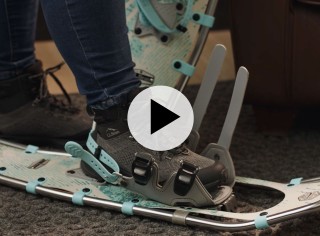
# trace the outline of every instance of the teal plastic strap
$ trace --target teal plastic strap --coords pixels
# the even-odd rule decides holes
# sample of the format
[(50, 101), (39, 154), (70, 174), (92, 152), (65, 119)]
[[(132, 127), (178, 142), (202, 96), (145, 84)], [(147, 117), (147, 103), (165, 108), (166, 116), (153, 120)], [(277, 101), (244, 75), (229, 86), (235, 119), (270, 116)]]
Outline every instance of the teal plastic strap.
[(138, 8), (141, 14), (143, 14), (145, 17), (152, 25), (154, 27), (161, 32), (166, 33), (171, 33), (175, 32), (175, 29), (171, 29), (164, 23), (155, 10), (149, 0), (143, 1), (145, 0), (136, 0)]
[[(117, 163), (108, 153), (103, 150), (102, 149), (99, 158), (99, 160), (105, 164), (116, 172), (119, 172), (120, 170), (120, 169)], [(90, 133), (87, 140), (87, 146), (90, 151), (93, 155), (98, 147), (98, 145), (92, 137), (91, 133)]]
[(258, 229), (264, 229), (269, 227), (269, 225), (267, 221), (267, 217), (266, 215), (262, 216), (259, 215), (255, 220), (255, 227)]
[[(65, 150), (74, 157), (76, 157), (80, 158), (87, 164), (96, 171), (96, 173), (100, 175), (102, 178), (108, 182), (113, 183), (117, 181), (119, 177), (119, 176), (114, 173), (119, 173), (120, 169), (118, 165), (112, 157), (108, 155), (105, 151), (101, 150), (100, 159), (100, 160), (111, 168), (114, 172), (112, 173), (109, 172), (92, 154), (84, 150), (78, 143), (72, 142), (67, 142), (65, 146)], [(90, 133), (89, 136), (87, 143), (89, 142), (88, 147), (90, 151), (95, 149), (91, 148), (94, 146), (99, 147), (91, 137)]]
[(133, 207), (136, 205), (132, 202), (124, 202), (122, 206), (121, 211), (123, 214), (129, 215), (133, 215)]
[(25, 150), (25, 153), (32, 154), (36, 153), (39, 149), (39, 147), (31, 145), (28, 145)]
[(192, 17), (193, 21), (198, 24), (211, 28), (214, 24), (215, 18), (213, 16), (204, 14), (199, 12), (195, 12)]
[(174, 69), (185, 75), (190, 76), (192, 76), (193, 75), (195, 71), (195, 67), (181, 60), (175, 60), (172, 65)]
[(37, 194), (36, 191), (36, 187), (44, 183), (46, 180), (46, 179), (42, 177), (40, 178), (36, 179), (38, 180), (33, 180), (27, 183), (26, 188), (26, 190), (28, 193)]
[(74, 193), (72, 197), (72, 203), (78, 205), (84, 205), (83, 200), (84, 197), (88, 195), (92, 192), (91, 189), (87, 188), (85, 188), (79, 191)]
[(301, 180), (302, 182), (303, 178), (294, 178), (296, 179), (292, 179), (289, 184), (289, 186), (295, 186), (301, 184)]
[[(141, 14), (143, 14), (153, 27), (157, 29), (158, 31), (169, 34), (173, 33), (178, 31), (175, 29), (171, 29), (165, 24), (156, 11), (149, 0), (136, 0), (137, 5), (139, 10)], [(185, 13), (182, 19), (179, 23), (181, 26), (186, 27), (191, 17), (192, 13), (193, 0), (188, 0), (186, 8)]]
[(87, 147), (91, 153), (94, 153), (97, 148), (98, 148), (98, 144), (94, 141), (96, 140), (93, 140), (92, 135), (92, 131), (91, 131), (88, 136), (88, 138), (86, 144)]
[(180, 21), (180, 25), (185, 26), (183, 27), (187, 27), (187, 26), (192, 16), (192, 10), (194, 2), (194, 0), (188, 0), (187, 3), (187, 4), (184, 16), (182, 20)]
[(151, 25), (147, 18), (145, 16), (141, 11), (139, 15), (139, 20), (142, 25), (146, 26), (150, 26)]

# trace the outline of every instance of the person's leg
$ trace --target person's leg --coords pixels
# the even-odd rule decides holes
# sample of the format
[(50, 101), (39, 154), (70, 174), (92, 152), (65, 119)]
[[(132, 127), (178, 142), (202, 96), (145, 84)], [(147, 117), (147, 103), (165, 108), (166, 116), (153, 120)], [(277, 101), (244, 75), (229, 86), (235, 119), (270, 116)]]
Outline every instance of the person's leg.
[(34, 46), (36, 26), (36, 22), (39, 0), (0, 0), (0, 138), (38, 145), (53, 145), (62, 147), (66, 141), (71, 139), (79, 141), (85, 140), (92, 123), (92, 119), (78, 109), (72, 106), (65, 105), (50, 94), (47, 89), (46, 80), (47, 71), (43, 71), (41, 62), (35, 58)]
[(22, 70), (35, 63), (34, 42), (35, 38), (36, 24), (39, 0), (0, 0), (0, 80), (9, 79), (16, 75), (17, 72)]
[(120, 103), (121, 97), (133, 89), (139, 87), (140, 83), (136, 77), (133, 69), (134, 65), (132, 61), (130, 47), (127, 34), (126, 18), (125, 13), (125, 0), (109, 0), (105, 1), (99, 0), (42, 0), (41, 2), (44, 12), (45, 17), (49, 30), (63, 57), (75, 75), (80, 93), (87, 96), (88, 104), (103, 109), (108, 108), (116, 104)]

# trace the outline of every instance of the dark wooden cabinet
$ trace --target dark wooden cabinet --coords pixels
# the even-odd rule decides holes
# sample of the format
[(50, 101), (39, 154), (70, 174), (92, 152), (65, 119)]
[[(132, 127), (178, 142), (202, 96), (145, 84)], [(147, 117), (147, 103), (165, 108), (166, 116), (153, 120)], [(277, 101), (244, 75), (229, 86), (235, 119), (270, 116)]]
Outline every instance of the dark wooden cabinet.
[(268, 129), (290, 127), (296, 114), (302, 109), (309, 108), (316, 109), (320, 108), (320, 0), (230, 0), (232, 37), (236, 66), (246, 66), (249, 70), (250, 76), (246, 98), (246, 102), (254, 106), (260, 127)]

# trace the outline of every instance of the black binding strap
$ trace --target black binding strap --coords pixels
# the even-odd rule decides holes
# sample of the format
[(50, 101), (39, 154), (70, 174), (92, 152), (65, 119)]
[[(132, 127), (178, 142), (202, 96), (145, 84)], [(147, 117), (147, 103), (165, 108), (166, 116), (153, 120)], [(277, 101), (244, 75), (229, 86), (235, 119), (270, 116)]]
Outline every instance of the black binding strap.
[(150, 179), (151, 177), (151, 172), (153, 161), (152, 155), (147, 153), (139, 152), (141, 153), (136, 153), (136, 157), (132, 165), (132, 174), (135, 180), (135, 182), (141, 185), (146, 185)]
[(181, 162), (181, 166), (176, 175), (174, 185), (174, 191), (177, 195), (184, 196), (188, 193), (193, 185), (194, 181), (199, 170), (200, 169), (196, 166), (190, 163), (186, 162)]

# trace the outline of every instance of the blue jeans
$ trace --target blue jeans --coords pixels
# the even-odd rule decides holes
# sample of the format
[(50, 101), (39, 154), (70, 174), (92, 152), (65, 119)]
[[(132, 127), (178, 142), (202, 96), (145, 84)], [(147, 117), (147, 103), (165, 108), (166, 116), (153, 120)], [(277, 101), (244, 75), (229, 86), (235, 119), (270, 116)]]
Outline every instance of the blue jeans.
[[(140, 82), (136, 77), (133, 69), (134, 65), (132, 61), (130, 47), (128, 39), (125, 12), (125, 0), (40, 0), (50, 33), (64, 59), (67, 63), (75, 76), (80, 93), (87, 96), (88, 104), (102, 108), (106, 108), (119, 103), (122, 95), (139, 86)], [(35, 62), (34, 46), (35, 32), (38, 4), (38, 0), (0, 0), (0, 79), (8, 79), (14, 76), (17, 71), (27, 68)]]

